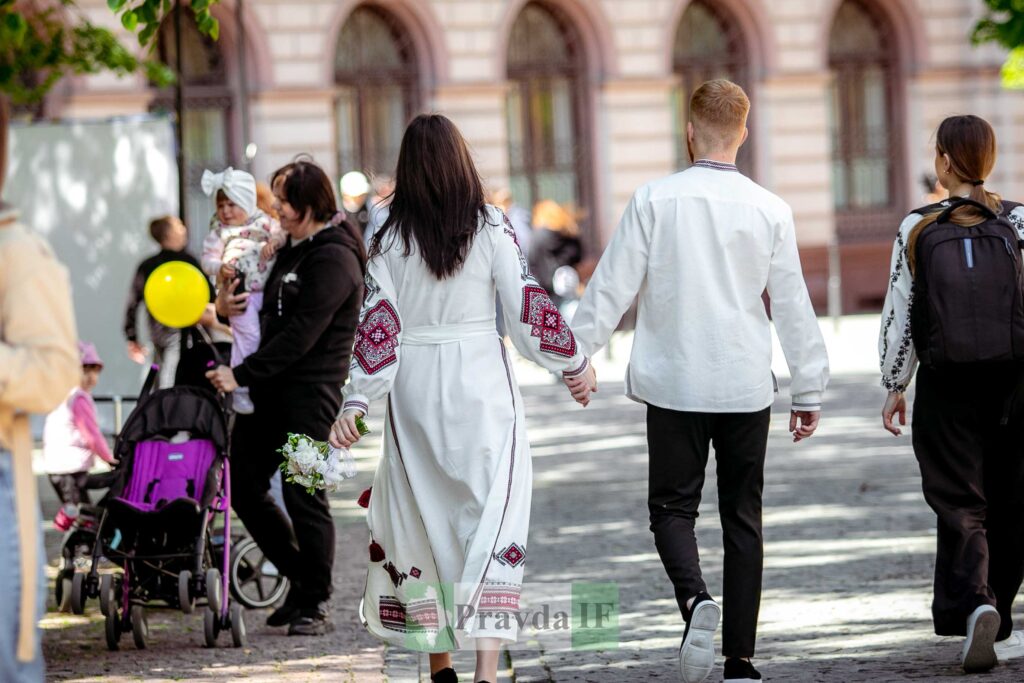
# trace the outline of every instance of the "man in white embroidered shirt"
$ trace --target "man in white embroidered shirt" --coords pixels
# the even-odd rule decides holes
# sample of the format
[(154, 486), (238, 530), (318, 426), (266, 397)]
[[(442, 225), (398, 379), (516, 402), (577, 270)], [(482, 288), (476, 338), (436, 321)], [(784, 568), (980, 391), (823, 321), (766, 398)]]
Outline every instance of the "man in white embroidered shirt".
[(714, 666), (713, 636), (722, 614), (702, 579), (694, 530), (710, 445), (714, 445), (717, 463), (720, 517), (724, 536), (724, 647), (726, 681), (755, 681), (761, 678), (748, 659), (753, 656), (760, 599), (763, 552), (761, 517), (763, 473), (771, 407), (776, 389), (771, 371), (771, 332), (761, 293), (768, 291), (772, 316), (792, 375), (792, 408), (790, 427), (795, 442), (810, 437), (816, 429), (829, 370), (826, 349), (809, 298), (799, 262), (791, 209), (785, 202), (736, 171), (736, 153), (745, 140), (749, 100), (740, 87), (724, 79), (706, 82), (692, 94), (687, 135), (693, 167), (637, 189), (587, 288), (571, 326), (584, 352), (591, 357), (605, 344), (635, 297), (640, 295), (636, 329), (626, 382), (628, 397), (646, 404), (649, 452), (649, 510), (656, 546), (672, 583), (686, 626), (678, 660), (685, 683), (704, 681)]

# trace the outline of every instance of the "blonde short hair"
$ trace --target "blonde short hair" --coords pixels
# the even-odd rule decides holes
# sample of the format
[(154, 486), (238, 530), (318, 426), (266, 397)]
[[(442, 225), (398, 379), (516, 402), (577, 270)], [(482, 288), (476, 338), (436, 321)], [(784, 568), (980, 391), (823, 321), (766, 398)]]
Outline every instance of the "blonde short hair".
[(734, 146), (742, 136), (750, 106), (750, 101), (743, 89), (734, 83), (725, 79), (716, 79), (705, 82), (694, 91), (690, 101), (690, 120), (693, 124), (695, 137), (701, 146), (713, 149)]

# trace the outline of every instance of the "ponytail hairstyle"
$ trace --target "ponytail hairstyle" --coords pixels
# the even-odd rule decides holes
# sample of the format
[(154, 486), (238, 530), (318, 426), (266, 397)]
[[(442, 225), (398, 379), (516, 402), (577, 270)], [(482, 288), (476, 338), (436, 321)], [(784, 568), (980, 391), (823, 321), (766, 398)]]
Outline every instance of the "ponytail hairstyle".
[[(1002, 212), (1001, 196), (984, 189), (984, 182), (994, 166), (997, 154), (995, 134), (990, 124), (982, 118), (972, 115), (951, 116), (942, 121), (936, 133), (936, 150), (938, 155), (946, 155), (949, 159), (951, 172), (960, 182), (972, 184), (972, 188), (969, 199), (988, 207), (997, 214)], [(941, 213), (941, 209), (923, 217), (909, 233), (907, 250), (909, 267), (913, 275), (915, 269), (915, 252), (917, 240), (923, 229), (934, 223)], [(978, 208), (969, 205), (956, 208), (950, 215), (950, 221), (961, 226), (968, 227), (984, 221), (986, 217)]]

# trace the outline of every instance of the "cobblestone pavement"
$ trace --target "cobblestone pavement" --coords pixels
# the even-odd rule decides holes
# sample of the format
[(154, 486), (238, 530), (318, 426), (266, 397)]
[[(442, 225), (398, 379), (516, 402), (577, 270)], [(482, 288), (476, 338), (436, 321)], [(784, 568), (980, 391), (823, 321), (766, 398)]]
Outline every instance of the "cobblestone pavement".
[[(943, 680), (964, 677), (956, 665), (959, 639), (939, 639), (931, 633), (929, 610), (935, 520), (921, 498), (919, 479), (908, 436), (896, 439), (882, 431), (877, 416), (883, 396), (872, 376), (833, 379), (820, 433), (804, 444), (792, 444), (786, 435), (787, 406), (782, 398), (775, 406), (765, 485), (765, 569), (757, 664), (768, 680), (805, 682)], [(528, 582), (611, 581), (620, 587), (620, 647), (603, 651), (546, 651), (534, 643), (509, 653), (514, 673), (504, 672), (502, 681), (678, 681), (675, 656), (683, 628), (647, 527), (644, 410), (621, 396), (622, 384), (607, 382), (586, 411), (570, 405), (560, 385), (524, 387), (535, 468), (535, 488), (527, 576)], [(370, 480), (376, 440), (361, 449), (362, 471), (350, 494), (333, 501), (339, 529), (334, 616), (338, 631), (322, 639), (288, 638), (262, 625), (264, 613), (251, 613), (249, 648), (204, 650), (200, 618), (174, 614), (154, 615), (150, 648), (137, 652), (128, 640), (119, 653), (108, 653), (103, 643), (102, 620), (93, 606), (85, 617), (51, 614), (46, 621), (45, 649), (51, 680), (87, 681), (244, 680), (263, 681), (414, 681), (426, 667), (425, 658), (382, 646), (360, 628), (355, 612), (363, 581), (367, 533), (353, 498)], [(704, 572), (712, 593), (720, 592), (722, 554), (716, 507), (714, 466), (710, 463), (698, 527)], [(978, 680), (994, 683), (1024, 680), (1024, 664), (1003, 665)], [(459, 654), (456, 668), (468, 672), (472, 658)], [(721, 680), (720, 665), (709, 680)], [(52, 494), (45, 510), (52, 517)], [(56, 539), (49, 533), (51, 554)]]

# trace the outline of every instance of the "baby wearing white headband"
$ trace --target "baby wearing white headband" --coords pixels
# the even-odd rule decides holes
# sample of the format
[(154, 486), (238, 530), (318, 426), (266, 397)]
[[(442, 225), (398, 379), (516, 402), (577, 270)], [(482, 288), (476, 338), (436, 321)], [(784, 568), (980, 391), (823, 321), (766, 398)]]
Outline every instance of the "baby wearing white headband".
[[(236, 291), (248, 291), (250, 295), (245, 313), (230, 318), (234, 341), (232, 346), (231, 365), (236, 366), (257, 349), (260, 342), (259, 312), (263, 302), (263, 289), (273, 264), (275, 252), (285, 243), (286, 235), (277, 222), (257, 207), (257, 191), (255, 178), (250, 174), (230, 167), (220, 173), (204, 171), (201, 181), (201, 186), (206, 195), (216, 197), (216, 209), (210, 223), (210, 231), (204, 241), (201, 263), (204, 271), (221, 288), (237, 278), (241, 283)], [(240, 388), (234, 392), (233, 406), (236, 412), (246, 414), (254, 410), (247, 388)]]

